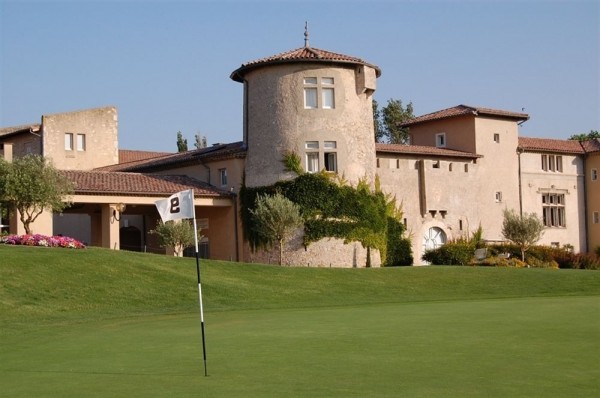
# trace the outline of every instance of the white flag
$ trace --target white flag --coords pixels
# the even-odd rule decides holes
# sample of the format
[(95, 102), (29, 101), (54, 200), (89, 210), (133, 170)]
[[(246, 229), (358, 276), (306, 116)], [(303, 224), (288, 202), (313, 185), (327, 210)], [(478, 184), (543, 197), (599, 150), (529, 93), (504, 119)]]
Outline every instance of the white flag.
[(182, 219), (193, 219), (195, 216), (193, 191), (191, 188), (190, 190), (182, 191), (172, 195), (167, 199), (156, 201), (155, 204), (163, 222)]

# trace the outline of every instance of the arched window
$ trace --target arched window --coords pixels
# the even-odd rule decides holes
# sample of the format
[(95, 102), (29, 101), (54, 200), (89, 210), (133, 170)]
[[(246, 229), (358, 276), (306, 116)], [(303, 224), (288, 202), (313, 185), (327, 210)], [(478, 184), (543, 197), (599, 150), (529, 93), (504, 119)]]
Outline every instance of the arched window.
[(446, 236), (445, 232), (441, 229), (437, 227), (433, 227), (428, 229), (424, 235), (423, 244), (423, 250), (424, 252), (428, 250), (435, 249), (446, 243)]

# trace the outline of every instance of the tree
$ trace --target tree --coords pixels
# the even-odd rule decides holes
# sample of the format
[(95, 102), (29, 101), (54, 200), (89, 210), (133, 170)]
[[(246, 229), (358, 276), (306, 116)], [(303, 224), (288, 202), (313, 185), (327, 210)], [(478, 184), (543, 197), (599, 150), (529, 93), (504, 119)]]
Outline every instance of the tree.
[(414, 117), (413, 112), (413, 106), (411, 101), (404, 108), (401, 100), (389, 99), (386, 106), (379, 111), (378, 104), (375, 100), (373, 106), (375, 137), (376, 142), (385, 142), (393, 144), (409, 144), (409, 139), (408, 128), (398, 126), (402, 123)]
[(11, 207), (18, 210), (21, 222), (27, 234), (32, 234), (31, 225), (44, 210), (50, 210), (54, 212), (60, 212), (69, 205), (65, 200), (73, 191), (73, 184), (47, 160), (40, 156), (28, 155), (24, 157), (14, 159), (12, 163), (0, 159), (0, 202), (6, 202)]
[(525, 262), (525, 252), (541, 238), (543, 234), (544, 225), (538, 216), (534, 213), (524, 213), (522, 216), (517, 214), (514, 210), (510, 210), (504, 209), (504, 218), (502, 228), (502, 233), (504, 237), (520, 247), (521, 253), (521, 260)]
[(590, 132), (586, 134), (587, 133), (575, 134), (568, 138), (571, 140), (584, 141), (592, 139), (600, 139), (600, 133), (596, 130), (590, 130)]
[(178, 131), (177, 134), (177, 144), (178, 152), (184, 152), (188, 150), (187, 139), (184, 139), (182, 134), (181, 131)]
[(208, 146), (207, 141), (207, 137), (205, 136), (201, 136), (198, 134), (196, 134), (195, 137), (195, 141), (194, 145), (196, 149), (200, 149), (205, 148)]
[(251, 212), (255, 229), (260, 234), (271, 244), (275, 241), (278, 243), (279, 251), (279, 265), (283, 265), (283, 248), (284, 244), (295, 230), (303, 224), (303, 220), (300, 214), (300, 207), (279, 193), (272, 196), (265, 195), (263, 196), (259, 195), (256, 200), (256, 207), (249, 212)]
[(374, 129), (375, 143), (380, 143), (384, 142), (384, 138), (385, 138), (381, 120), (381, 112), (379, 109), (379, 105), (377, 101), (373, 99), (372, 104), (373, 109)]
[[(181, 220), (179, 221), (168, 221), (165, 223), (159, 221), (155, 229), (150, 231), (151, 234), (156, 234), (159, 239), (159, 243), (161, 247), (173, 247), (175, 256), (181, 257), (185, 248), (190, 247), (195, 244), (194, 240), (195, 236), (192, 223), (188, 220)], [(198, 230), (198, 235), (200, 238), (200, 230)]]

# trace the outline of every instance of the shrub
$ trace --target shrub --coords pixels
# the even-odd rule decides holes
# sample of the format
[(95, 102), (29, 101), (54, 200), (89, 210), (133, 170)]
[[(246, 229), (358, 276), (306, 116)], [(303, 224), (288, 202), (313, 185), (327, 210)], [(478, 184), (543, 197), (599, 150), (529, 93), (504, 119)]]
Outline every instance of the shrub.
[(589, 254), (577, 254), (575, 257), (575, 268), (579, 269), (594, 270), (600, 270), (600, 258), (595, 255)]
[(438, 248), (426, 251), (422, 258), (423, 260), (435, 265), (466, 265), (470, 263), (474, 254), (474, 248), (472, 244), (460, 241), (458, 242), (452, 242), (444, 244)]

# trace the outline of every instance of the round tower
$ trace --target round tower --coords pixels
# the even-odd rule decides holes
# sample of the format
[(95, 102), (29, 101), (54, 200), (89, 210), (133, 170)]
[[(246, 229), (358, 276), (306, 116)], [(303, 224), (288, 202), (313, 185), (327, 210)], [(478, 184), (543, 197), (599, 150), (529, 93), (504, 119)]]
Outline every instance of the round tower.
[(244, 142), (247, 148), (245, 183), (249, 187), (270, 185), (282, 179), (294, 178), (295, 174), (286, 171), (282, 161), (288, 152), (300, 156), (302, 168), (309, 173), (324, 170), (342, 175), (352, 184), (365, 177), (370, 183), (374, 180), (376, 162), (372, 105), (372, 95), (376, 88), (376, 80), (382, 72), (379, 68), (358, 58), (310, 47), (308, 40), (308, 32), (305, 32), (305, 43), (304, 47), (246, 63), (231, 73), (231, 79), (244, 84)]

